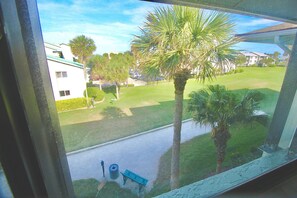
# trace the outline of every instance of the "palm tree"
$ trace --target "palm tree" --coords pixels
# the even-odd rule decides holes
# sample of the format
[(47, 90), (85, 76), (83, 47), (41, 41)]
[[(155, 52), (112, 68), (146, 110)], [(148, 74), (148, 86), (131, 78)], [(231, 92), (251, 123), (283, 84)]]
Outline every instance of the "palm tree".
[(247, 92), (244, 97), (240, 101), (237, 96), (237, 95), (227, 90), (224, 86), (216, 85), (211, 85), (206, 89), (190, 93), (190, 100), (188, 105), (188, 109), (192, 114), (193, 120), (197, 123), (204, 125), (210, 125), (212, 128), (212, 138), (216, 147), (217, 155), (217, 167), (216, 169), (217, 173), (221, 172), (222, 166), (225, 156), (228, 141), (231, 137), (229, 129), (230, 125), (238, 121), (250, 121), (253, 116), (254, 111), (258, 108), (259, 101), (263, 99), (261, 92), (251, 91)]
[[(96, 46), (93, 39), (87, 37), (83, 35), (80, 35), (70, 40), (69, 44), (71, 48), (72, 53), (76, 56), (78, 57), (78, 61), (83, 64), (83, 69), (85, 81), (86, 81), (87, 77), (86, 66), (87, 60), (93, 53), (96, 49)], [(87, 85), (86, 87), (86, 93), (87, 103), (88, 105), (88, 100)]]
[(179, 167), (180, 145), (180, 136), (182, 120), (183, 104), (183, 93), (188, 79), (194, 74), (199, 79), (204, 81), (207, 78), (212, 78), (215, 74), (215, 69), (214, 64), (217, 60), (216, 52), (219, 46), (228, 47), (235, 42), (231, 38), (232, 30), (234, 25), (227, 14), (215, 12), (210, 12), (204, 13), (203, 10), (192, 8), (177, 6), (163, 8), (156, 8), (153, 12), (148, 14), (146, 22), (143, 28), (141, 28), (141, 34), (135, 37), (132, 43), (133, 49), (135, 49), (142, 55), (139, 60), (140, 66), (144, 73), (155, 76), (162, 75), (169, 79), (173, 79), (175, 90), (175, 103), (174, 126), (174, 133), (172, 150), (171, 173), (171, 189), (179, 188)]

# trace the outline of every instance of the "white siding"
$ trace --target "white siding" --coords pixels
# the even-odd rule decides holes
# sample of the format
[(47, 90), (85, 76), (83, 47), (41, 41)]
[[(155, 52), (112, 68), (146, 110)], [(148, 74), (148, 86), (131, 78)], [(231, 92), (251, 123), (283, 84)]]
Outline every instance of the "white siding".
[[(48, 59), (48, 64), (50, 75), (53, 90), (54, 94), (55, 100), (61, 100), (73, 98), (83, 97), (83, 93), (85, 89), (85, 82), (83, 73), (83, 69), (72, 65)], [(68, 72), (67, 73), (67, 77), (63, 78), (57, 78), (56, 73), (57, 72), (62, 72), (64, 71)], [(70, 91), (70, 95), (61, 97), (59, 91), (64, 91), (68, 90)]]
[(69, 46), (65, 44), (60, 44), (61, 49), (65, 60), (73, 61), (74, 55), (72, 54), (70, 46)]

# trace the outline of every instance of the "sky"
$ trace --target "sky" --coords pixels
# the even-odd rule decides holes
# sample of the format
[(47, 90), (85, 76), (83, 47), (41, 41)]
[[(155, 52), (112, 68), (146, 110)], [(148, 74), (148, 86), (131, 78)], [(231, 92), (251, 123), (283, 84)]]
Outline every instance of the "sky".
[[(122, 52), (130, 50), (130, 44), (134, 36), (140, 33), (139, 28), (143, 26), (147, 13), (154, 10), (154, 8), (167, 5), (136, 0), (37, 0), (41, 25), (44, 41), (49, 43), (56, 44), (64, 43), (68, 44), (70, 40), (79, 35), (84, 35), (93, 39), (97, 48), (94, 54), (100, 54), (112, 52)], [(235, 30), (236, 33), (244, 33), (258, 29), (278, 24), (279, 22), (266, 19), (252, 17), (248, 16), (231, 14), (232, 20), (236, 23)], [(272, 53), (275, 51), (283, 52), (280, 48), (273, 44), (240, 43), (236, 45), (236, 49), (243, 50), (267, 53)]]

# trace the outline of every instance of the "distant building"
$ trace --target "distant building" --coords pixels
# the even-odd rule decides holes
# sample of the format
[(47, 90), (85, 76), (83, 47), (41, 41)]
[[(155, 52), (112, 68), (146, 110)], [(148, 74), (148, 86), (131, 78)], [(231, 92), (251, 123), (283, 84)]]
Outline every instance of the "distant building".
[(263, 53), (257, 52), (256, 52), (240, 51), (241, 54), (245, 56), (247, 60), (246, 61), (245, 65), (247, 66), (254, 65), (258, 65), (262, 59), (267, 59), (269, 56)]
[(74, 98), (83, 97), (83, 93), (86, 87), (86, 82), (85, 84), (83, 69), (83, 65), (77, 62), (75, 56), (73, 55), (69, 46), (65, 44), (55, 45), (44, 42), (47, 59), (51, 82), (55, 100), (61, 100)]
[(285, 54), (291, 54), (292, 48), (292, 46), (294, 42), (297, 31), (297, 24), (286, 23), (282, 23), (277, 25), (259, 29), (254, 31), (236, 35), (234, 36), (238, 38), (243, 42), (261, 43), (270, 44), (275, 44), (281, 48), (282, 49), (283, 49)]

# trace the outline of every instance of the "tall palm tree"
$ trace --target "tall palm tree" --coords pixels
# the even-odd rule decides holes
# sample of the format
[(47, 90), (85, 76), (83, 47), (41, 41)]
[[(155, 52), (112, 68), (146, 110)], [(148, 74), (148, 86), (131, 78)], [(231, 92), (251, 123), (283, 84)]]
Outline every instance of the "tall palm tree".
[(216, 169), (217, 173), (221, 172), (222, 166), (225, 156), (228, 141), (231, 137), (229, 129), (230, 125), (238, 121), (250, 121), (253, 116), (254, 111), (258, 108), (259, 101), (263, 98), (260, 92), (252, 91), (247, 92), (241, 100), (238, 99), (237, 95), (227, 90), (224, 86), (216, 85), (211, 85), (206, 89), (190, 93), (190, 100), (188, 104), (188, 109), (192, 114), (193, 120), (197, 123), (204, 125), (210, 125), (212, 128), (212, 138), (216, 147), (217, 153), (217, 167)]
[[(81, 35), (72, 39), (69, 43), (71, 50), (74, 55), (78, 57), (78, 61), (83, 64), (83, 69), (85, 82), (87, 79), (87, 75), (86, 66), (87, 60), (93, 53), (96, 49), (96, 46), (94, 40), (83, 35)], [(87, 105), (88, 103), (88, 98), (87, 85), (86, 87), (86, 91)]]
[(148, 14), (145, 25), (141, 30), (141, 34), (135, 37), (132, 43), (133, 48), (139, 51), (141, 55), (140, 62), (140, 66), (144, 72), (155, 76), (162, 75), (169, 79), (173, 79), (175, 90), (175, 104), (174, 127), (174, 133), (172, 150), (171, 173), (171, 189), (179, 188), (179, 167), (180, 145), (180, 136), (182, 120), (183, 104), (183, 95), (186, 83), (192, 74), (203, 81), (207, 78), (212, 78), (215, 73), (215, 69), (214, 64), (217, 60), (215, 55), (217, 47), (225, 43), (225, 46), (229, 46), (235, 42), (231, 37), (234, 25), (227, 14), (215, 12), (208, 12), (206, 13), (199, 9), (177, 6), (163, 8), (156, 8), (153, 12)]

